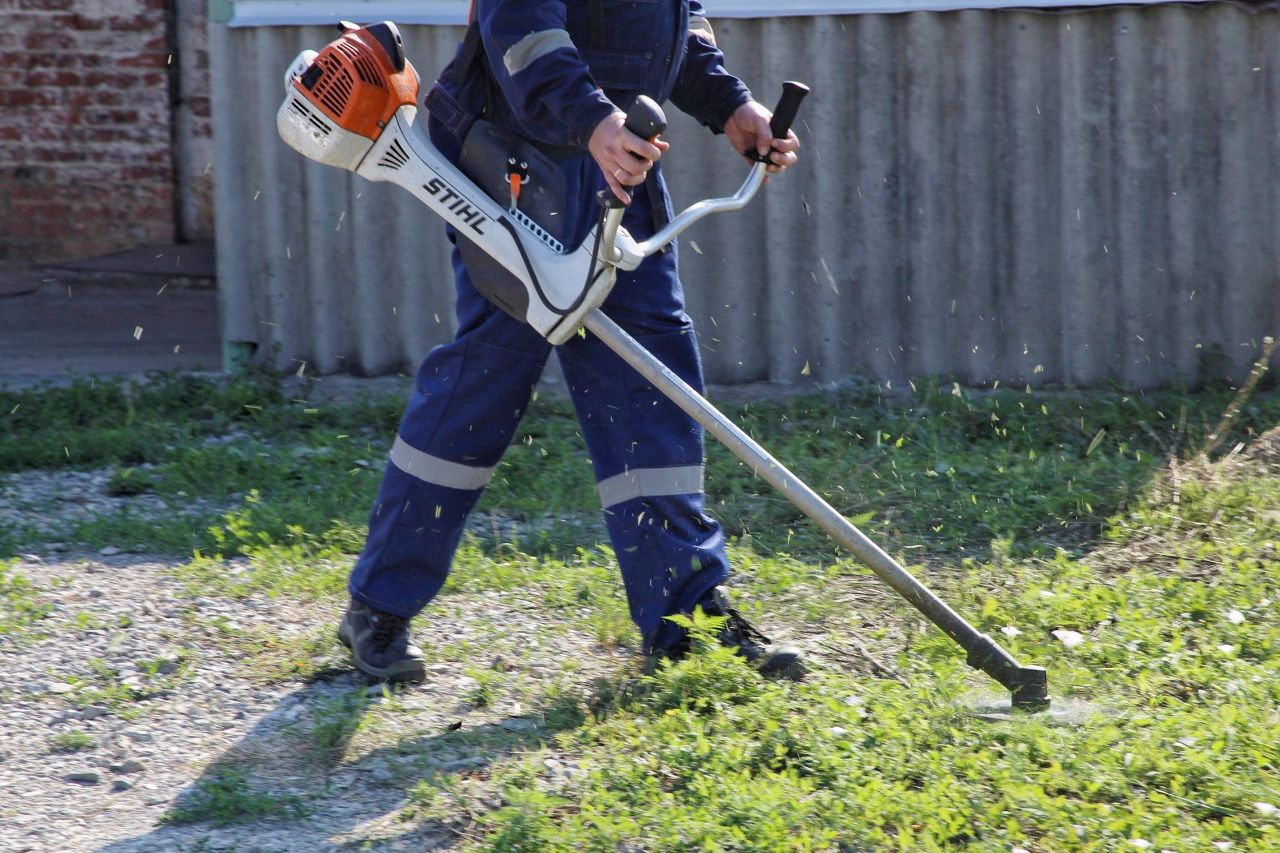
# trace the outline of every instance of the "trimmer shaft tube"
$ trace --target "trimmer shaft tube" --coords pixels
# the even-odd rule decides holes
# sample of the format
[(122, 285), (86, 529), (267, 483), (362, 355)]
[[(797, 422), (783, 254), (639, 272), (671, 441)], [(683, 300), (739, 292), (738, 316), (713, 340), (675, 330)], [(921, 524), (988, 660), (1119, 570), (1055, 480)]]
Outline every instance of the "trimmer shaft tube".
[(968, 652), (967, 663), (991, 676), (1010, 691), (1013, 707), (1036, 712), (1049, 708), (1047, 674), (1042, 667), (1021, 665), (991, 638), (977, 630), (751, 438), (597, 308), (585, 316), (583, 325), (695, 420), (790, 501)]

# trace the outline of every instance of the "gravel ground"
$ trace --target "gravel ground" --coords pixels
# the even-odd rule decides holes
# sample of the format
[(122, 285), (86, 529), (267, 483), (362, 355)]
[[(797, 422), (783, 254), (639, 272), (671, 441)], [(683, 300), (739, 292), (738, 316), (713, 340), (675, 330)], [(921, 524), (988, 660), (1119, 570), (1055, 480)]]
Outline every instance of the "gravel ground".
[[(22, 560), (15, 566), (56, 608), (17, 642), (0, 637), (0, 657), (8, 676), (0, 741), (0, 851), (164, 851), (197, 850), (281, 851), (449, 849), (457, 837), (439, 825), (420, 827), (395, 819), (415, 781), (433, 770), (478, 773), (505, 748), (477, 746), (442, 736), (453, 729), (480, 734), (506, 733), (537, 742), (543, 719), (519, 701), (553, 680), (588, 693), (593, 678), (615, 673), (627, 664), (627, 652), (603, 649), (589, 636), (564, 630), (548, 631), (533, 604), (514, 596), (449, 597), (436, 606), (447, 611), (448, 639), (456, 648), (520, 648), (520, 658), (510, 665), (490, 650), (471, 664), (436, 654), (426, 684), (386, 697), (351, 671), (335, 648), (324, 652), (319, 679), (265, 680), (247, 664), (245, 647), (228, 643), (216, 623), (285, 638), (324, 631), (336, 620), (338, 603), (302, 604), (258, 598), (237, 601), (186, 595), (170, 561), (126, 554)], [(229, 767), (242, 769), (255, 788), (301, 799), (309, 812), (302, 820), (269, 819), (219, 826), (210, 822), (161, 826), (160, 818), (176, 804), (189, 802), (194, 787)], [(319, 749), (315, 732), (338, 703), (371, 695), (364, 725), (337, 755)], [(105, 668), (116, 670), (107, 681), (130, 687), (136, 697), (123, 703), (87, 698), (86, 685), (103, 685)], [(477, 693), (476, 664), (504, 682), (491, 706), (480, 709), (467, 700)], [(55, 750), (53, 738), (74, 730), (91, 737), (92, 747), (70, 752)], [(580, 662), (565, 682), (565, 660)], [(552, 761), (547, 776), (569, 772)], [(492, 637), (494, 623), (503, 626), (500, 643)]]
[[(429, 676), (425, 684), (386, 695), (353, 671), (333, 632), (344, 601), (302, 602), (261, 597), (236, 600), (192, 592), (175, 573), (184, 560), (134, 553), (129, 542), (86, 553), (62, 542), (46, 543), (8, 569), (29, 581), (36, 601), (51, 609), (46, 617), (0, 638), (0, 663), (9, 677), (0, 692), (0, 851), (286, 851), (451, 849), (460, 828), (399, 819), (410, 788), (433, 771), (483, 779), (486, 765), (515, 748), (537, 747), (549, 736), (538, 703), (549, 685), (586, 697), (595, 679), (615, 675), (632, 663), (629, 651), (604, 648), (577, 623), (549, 623), (538, 605), (518, 594), (447, 595), (417, 621), (416, 634), (428, 650)], [(176, 512), (155, 495), (112, 497), (106, 490), (111, 470), (27, 473), (0, 478), (0, 523), (46, 541), (76, 522), (128, 510), (144, 517), (174, 517)], [(246, 780), (245, 793), (268, 792), (278, 803), (301, 802), (306, 816), (234, 822), (160, 823), (167, 813), (231, 770)], [(551, 758), (546, 769), (549, 785), (573, 770)]]

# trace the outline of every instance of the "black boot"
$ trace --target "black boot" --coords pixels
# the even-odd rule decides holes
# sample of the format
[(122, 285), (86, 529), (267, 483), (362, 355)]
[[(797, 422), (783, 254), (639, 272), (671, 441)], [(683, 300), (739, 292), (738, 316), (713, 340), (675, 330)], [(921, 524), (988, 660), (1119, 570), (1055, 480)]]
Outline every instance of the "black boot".
[(338, 630), (338, 638), (352, 651), (356, 667), (375, 681), (418, 682), (425, 678), (425, 668), (421, 649), (411, 644), (408, 630), (409, 619), (373, 609), (352, 599)]
[[(713, 589), (709, 597), (698, 605), (707, 615), (725, 617), (727, 621), (717, 638), (724, 646), (734, 649), (765, 677), (801, 681), (807, 673), (802, 652), (795, 647), (774, 643), (732, 606), (726, 589), (722, 585)], [(677, 660), (687, 654), (691, 646), (690, 639), (686, 637), (673, 646), (659, 651), (658, 654)]]

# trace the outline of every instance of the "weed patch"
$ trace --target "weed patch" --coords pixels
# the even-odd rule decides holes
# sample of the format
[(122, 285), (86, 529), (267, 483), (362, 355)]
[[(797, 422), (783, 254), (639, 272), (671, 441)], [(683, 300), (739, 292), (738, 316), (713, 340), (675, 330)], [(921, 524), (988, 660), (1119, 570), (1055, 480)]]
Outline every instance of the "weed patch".
[(218, 825), (223, 825), (265, 818), (298, 819), (305, 817), (308, 811), (302, 798), (289, 794), (278, 794), (258, 789), (250, 783), (245, 773), (236, 769), (226, 769), (204, 779), (183, 797), (180, 803), (168, 811), (162, 818), (163, 823), (182, 824), (208, 821)]
[(75, 729), (55, 734), (49, 738), (49, 752), (68, 753), (89, 750), (96, 748), (97, 742), (95, 738), (82, 730)]
[(27, 578), (15, 571), (15, 561), (0, 561), (0, 636), (15, 637), (47, 616), (52, 611), (52, 606), (49, 602), (41, 600), (36, 590)]

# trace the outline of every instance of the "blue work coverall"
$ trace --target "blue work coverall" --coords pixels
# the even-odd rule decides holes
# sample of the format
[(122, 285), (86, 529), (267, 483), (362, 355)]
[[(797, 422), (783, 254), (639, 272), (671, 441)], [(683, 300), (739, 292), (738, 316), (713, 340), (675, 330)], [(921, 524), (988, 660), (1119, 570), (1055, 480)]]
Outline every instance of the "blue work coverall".
[[(618, 108), (625, 110), (638, 93), (673, 103), (717, 133), (736, 109), (752, 97), (745, 85), (726, 71), (700, 3), (687, 0), (572, 0), (531, 3), (512, 0), (479, 0), (474, 11), (493, 92), (485, 117), (543, 146), (576, 152), (562, 161), (570, 192), (565, 210), (575, 218), (567, 244), (576, 246), (600, 213), (593, 195), (607, 184), (585, 147), (596, 125)], [(455, 247), (457, 333), (453, 340), (432, 350), (421, 365), (370, 518), (367, 542), (349, 580), (352, 597), (374, 608), (408, 618), (417, 614), (443, 586), (467, 518), (510, 443), (552, 347), (533, 329), (494, 307), (479, 295)], [(721, 528), (703, 512), (703, 433), (699, 426), (589, 333), (556, 348), (592, 461), (608, 531), (620, 567), (629, 608), (649, 652), (679, 641), (682, 632), (663, 616), (692, 610), (729, 572)], [(677, 273), (675, 248), (649, 258), (633, 272), (621, 272), (602, 310), (686, 382), (702, 389), (701, 364)], [(429, 99), (431, 138), (445, 155), (454, 158), (474, 112), (442, 79)], [(671, 207), (660, 173), (637, 190), (622, 223), (637, 239), (645, 239)]]

